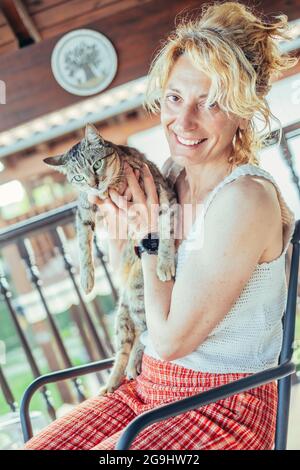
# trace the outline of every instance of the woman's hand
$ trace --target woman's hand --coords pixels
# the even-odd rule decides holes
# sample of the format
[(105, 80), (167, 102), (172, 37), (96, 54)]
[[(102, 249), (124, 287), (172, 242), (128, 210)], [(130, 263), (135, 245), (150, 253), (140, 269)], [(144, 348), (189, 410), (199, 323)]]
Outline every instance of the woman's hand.
[(143, 165), (142, 176), (144, 184), (145, 194), (144, 192), (139, 184), (138, 179), (131, 166), (125, 163), (124, 168), (128, 186), (127, 196), (131, 194), (132, 196), (132, 201), (129, 201), (126, 197), (121, 195), (116, 190), (110, 190), (109, 193), (112, 203), (119, 209), (120, 217), (127, 220), (128, 232), (129, 237), (134, 238), (137, 242), (143, 238), (148, 232), (158, 232), (158, 226), (159, 201), (155, 184), (151, 172), (146, 164)]
[[(128, 232), (127, 218), (125, 213), (119, 209), (119, 207), (114, 203), (110, 197), (103, 199), (93, 195), (89, 195), (88, 198), (89, 202), (98, 206), (102, 219), (105, 228), (108, 232), (108, 237), (110, 241), (115, 240), (124, 241), (128, 239)], [(132, 195), (130, 189), (127, 182), (124, 187), (120, 196), (122, 196), (127, 200), (132, 200)], [(140, 170), (134, 170), (135, 175), (138, 180), (140, 176)]]
[[(133, 170), (129, 164), (125, 163), (124, 168), (127, 184), (126, 188), (122, 194), (113, 189), (109, 189), (109, 197), (103, 200), (94, 196), (89, 196), (89, 201), (97, 205), (100, 209), (101, 214), (104, 216), (105, 223), (109, 234), (109, 239), (125, 240), (129, 237), (134, 238), (137, 242), (150, 232), (158, 232), (158, 224), (159, 201), (153, 177), (147, 165), (143, 165), (142, 176), (138, 170)], [(140, 185), (139, 181), (140, 175), (143, 178), (145, 194)]]

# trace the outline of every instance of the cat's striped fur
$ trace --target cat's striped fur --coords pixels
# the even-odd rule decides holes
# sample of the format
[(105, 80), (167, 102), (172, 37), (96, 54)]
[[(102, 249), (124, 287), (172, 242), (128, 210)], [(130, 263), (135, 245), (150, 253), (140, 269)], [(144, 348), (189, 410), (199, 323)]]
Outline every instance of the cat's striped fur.
[[(91, 192), (101, 198), (107, 197), (109, 188), (120, 189), (125, 182), (124, 163), (127, 162), (134, 169), (142, 170), (142, 164), (146, 162), (153, 176), (159, 199), (160, 210), (159, 215), (159, 232), (160, 238), (157, 262), (157, 274), (160, 280), (166, 281), (175, 276), (175, 259), (174, 224), (177, 203), (176, 194), (170, 181), (162, 176), (157, 167), (136, 149), (126, 146), (116, 145), (103, 139), (93, 125), (87, 124), (85, 132), (85, 137), (64, 154), (56, 157), (48, 157), (44, 161), (67, 176), (68, 180), (78, 188), (79, 192), (77, 216), (76, 220), (80, 262), (81, 284), (86, 293), (90, 292), (94, 285), (93, 241), (96, 221), (95, 213), (98, 207), (88, 201), (88, 196)], [(120, 283), (119, 302), (115, 322), (115, 339), (116, 353), (114, 365), (106, 385), (101, 389), (100, 394), (113, 391), (118, 387), (126, 372), (127, 377), (134, 378), (140, 371), (143, 346), (139, 340), (140, 335), (146, 328), (144, 301), (144, 287), (141, 261), (134, 252), (134, 240), (128, 239), (122, 253), (120, 273)], [(143, 180), (139, 182), (143, 190)]]

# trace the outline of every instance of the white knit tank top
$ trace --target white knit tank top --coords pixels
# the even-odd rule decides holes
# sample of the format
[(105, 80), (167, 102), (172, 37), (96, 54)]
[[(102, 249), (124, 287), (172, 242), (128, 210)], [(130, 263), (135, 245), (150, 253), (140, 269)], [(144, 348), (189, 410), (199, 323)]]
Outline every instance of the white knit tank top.
[[(237, 167), (209, 193), (204, 202), (202, 217), (206, 212), (211, 202), (224, 185), (229, 183), (244, 175), (251, 175), (265, 178), (273, 183), (276, 189), (281, 209), (283, 232), (283, 250), (280, 256), (271, 262), (264, 262), (257, 265), (250, 278), (235, 303), (219, 324), (214, 328), (203, 343), (189, 355), (169, 362), (197, 371), (216, 373), (229, 373), (233, 372), (252, 373), (260, 371), (278, 364), (282, 341), (282, 319), (287, 299), (287, 283), (285, 271), (285, 257), (295, 226), (295, 220), (294, 215), (287, 205), (276, 182), (268, 172), (253, 164), (245, 164)], [(177, 254), (177, 274), (185, 262), (187, 245), (191, 240), (194, 232), (197, 228), (197, 218), (188, 236), (180, 245)], [(145, 346), (144, 353), (157, 359), (161, 359), (153, 347), (147, 330), (141, 336), (141, 341)], [(176, 180), (181, 170), (174, 171)]]

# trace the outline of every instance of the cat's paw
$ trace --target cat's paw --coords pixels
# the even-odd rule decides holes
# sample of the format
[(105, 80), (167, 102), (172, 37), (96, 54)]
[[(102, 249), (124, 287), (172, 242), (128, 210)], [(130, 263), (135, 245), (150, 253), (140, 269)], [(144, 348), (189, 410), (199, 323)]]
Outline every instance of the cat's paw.
[(173, 279), (171, 278), (175, 276), (175, 261), (173, 260), (161, 260), (163, 261), (158, 260), (157, 263), (157, 274), (160, 280), (163, 281), (167, 281)]
[(126, 371), (126, 375), (127, 379), (132, 380), (133, 380), (140, 374), (141, 370), (141, 365), (139, 364), (128, 364)]
[(90, 272), (88, 273), (82, 273), (80, 278), (81, 284), (82, 287), (85, 293), (85, 294), (89, 294), (92, 290), (94, 286), (94, 272)]
[(134, 379), (141, 373), (142, 367), (142, 362), (143, 350), (141, 350), (136, 356), (133, 361), (131, 360), (130, 359), (126, 369), (126, 377), (130, 380)]
[(135, 367), (136, 369), (137, 375), (141, 374), (142, 368), (142, 361), (141, 361), (137, 363), (136, 363)]
[(102, 387), (101, 387), (98, 392), (98, 396), (104, 396), (113, 393), (118, 387), (118, 385), (113, 385), (115, 386), (110, 385), (106, 385)]

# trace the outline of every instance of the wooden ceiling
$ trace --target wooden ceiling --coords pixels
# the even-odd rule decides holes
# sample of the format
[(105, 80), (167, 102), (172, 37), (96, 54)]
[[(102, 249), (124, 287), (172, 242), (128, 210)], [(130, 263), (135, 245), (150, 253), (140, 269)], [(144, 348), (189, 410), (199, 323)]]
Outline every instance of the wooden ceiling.
[[(197, 0), (5, 0), (0, 1), (0, 79), (6, 83), (7, 104), (1, 106), (0, 121), (0, 131), (6, 130), (43, 115), (85, 99), (66, 92), (55, 81), (51, 71), (50, 62), (52, 50), (59, 38), (68, 31), (78, 28), (85, 27), (100, 31), (112, 41), (118, 53), (119, 63), (117, 75), (110, 86), (117, 86), (146, 74), (153, 56), (161, 41), (173, 27), (176, 15), (183, 10), (201, 7), (202, 1)], [(248, 0), (245, 3), (255, 6), (257, 10), (269, 15), (284, 13), (292, 20), (300, 17), (300, 9), (299, 0), (278, 0), (252, 1)]]
[[(117, 0), (0, 0), (0, 54), (11, 52), (27, 45), (61, 35), (73, 29), (78, 28), (101, 19), (101, 20), (131, 8), (140, 7), (149, 2), (156, 3), (162, 9), (167, 8), (168, 1), (161, 0)], [(300, 18), (300, 0), (270, 0), (245, 2), (253, 6), (268, 15), (282, 13), (287, 14), (290, 20)], [(194, 7), (196, 2), (186, 1), (181, 3), (180, 8)], [(201, 6), (202, 1), (197, 1), (196, 6)]]
[(0, 19), (0, 54), (18, 49), (20, 45), (27, 45), (60, 35), (72, 29), (78, 28), (97, 20), (102, 19), (133, 7), (142, 5), (152, 0), (1, 0), (2, 17)]

